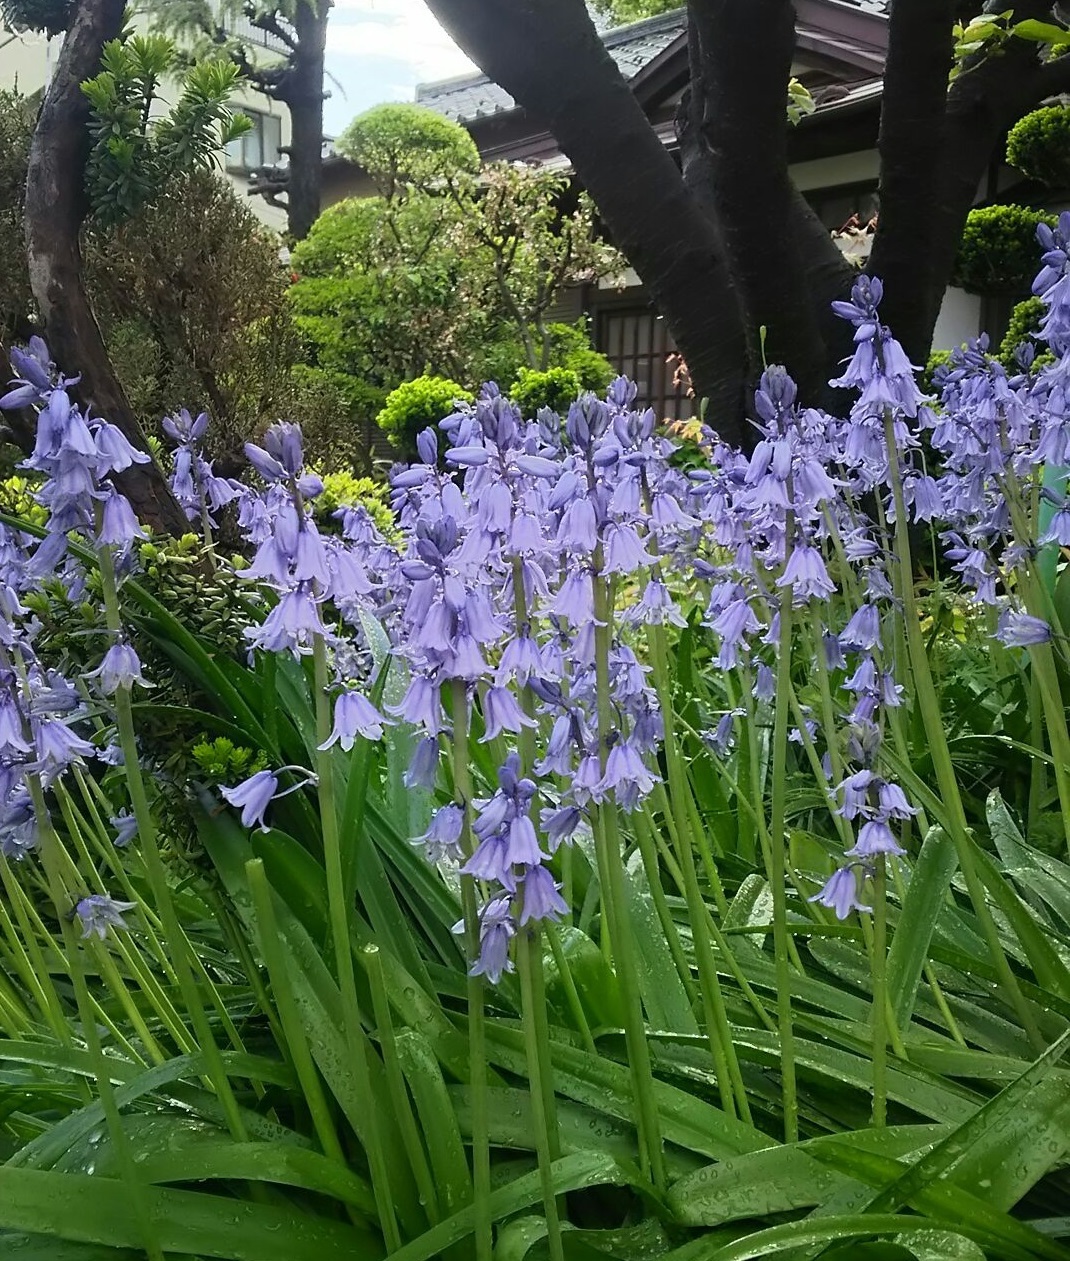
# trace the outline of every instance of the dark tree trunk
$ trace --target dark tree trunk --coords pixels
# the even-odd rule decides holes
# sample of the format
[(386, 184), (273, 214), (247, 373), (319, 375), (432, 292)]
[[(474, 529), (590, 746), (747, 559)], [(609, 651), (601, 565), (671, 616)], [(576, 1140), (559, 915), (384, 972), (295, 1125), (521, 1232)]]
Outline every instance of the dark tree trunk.
[[(767, 325), (767, 355), (787, 363), (800, 379), (804, 400), (822, 397), (825, 381), (850, 348), (847, 326), (830, 316), (828, 303), (846, 290), (853, 274), (833, 252), (826, 233), (792, 186), (787, 172), (785, 111), (794, 29), (791, 0), (692, 0), (692, 92), (678, 119), (683, 171), (678, 173), (601, 42), (581, 0), (428, 0), (429, 6), (478, 65), (551, 130), (594, 200), (615, 241), (643, 279), (692, 370), (697, 394), (711, 398), (711, 420), (732, 437), (742, 436), (748, 346), (753, 364), (758, 326)], [(966, 217), (1008, 127), (1046, 96), (1070, 89), (1070, 56), (1041, 66), (1035, 44), (1017, 40), (967, 66), (947, 91), (951, 17), (963, 15), (961, 0), (897, 0), (890, 10), (890, 55), (880, 137), (882, 213), (869, 273), (882, 275), (888, 293), (885, 314), (917, 363), (926, 356)], [(1019, 0), (1014, 17), (1050, 17), (1051, 0)]]
[(898, 0), (890, 27), (878, 146), (880, 155), (880, 214), (868, 270), (886, 282), (882, 314), (915, 361), (924, 363), (943, 292), (933, 281), (936, 217), (925, 210), (926, 202), (941, 179), (944, 160), (944, 125), (948, 94), (947, 84), (953, 57), (954, 0)]
[(720, 230), (747, 331), (748, 365), (752, 379), (760, 372), (763, 360), (785, 365), (798, 382), (803, 399), (816, 402), (823, 395), (827, 380), (827, 349), (818, 330), (815, 305), (808, 290), (802, 258), (786, 228), (796, 210), (787, 157), (787, 93), (795, 41), (795, 12), (790, 0), (690, 0), (689, 15), (696, 52), (692, 90), (701, 101), (701, 131), (711, 157), (713, 194)]
[[(1048, 96), (1070, 89), (1070, 58), (1059, 58), (1043, 66), (1035, 42), (1011, 39), (996, 53), (977, 57), (960, 72), (940, 103), (937, 88), (939, 63), (930, 43), (937, 27), (929, 22), (929, 7), (944, 9), (943, 0), (897, 0), (892, 16), (890, 50), (881, 127), (882, 201), (877, 235), (867, 272), (882, 278), (886, 285), (885, 318), (916, 364), (926, 362), (943, 294), (948, 286), (964, 225), (993, 160), (1001, 157), (1005, 133), (1021, 117)], [(1015, 7), (1015, 19), (1050, 18), (1050, 0), (1021, 0)], [(893, 201), (885, 207), (885, 163), (895, 163), (887, 178)], [(917, 170), (910, 166), (917, 151)]]
[[(792, 186), (788, 218), (783, 228), (796, 257), (802, 261), (808, 293), (816, 313), (818, 330), (826, 348), (829, 365), (851, 353), (850, 328), (832, 314), (831, 302), (846, 297), (857, 272), (845, 259), (826, 228), (802, 195)], [(720, 241), (717, 203), (714, 192), (714, 162), (701, 128), (703, 114), (701, 77), (698, 68), (698, 37), (693, 25), (689, 25), (689, 48), (691, 63), (691, 84), (682, 97), (676, 119), (676, 131), (685, 183), (710, 220)], [(745, 365), (740, 363), (741, 380), (746, 376)], [(745, 398), (742, 384), (739, 398)], [(727, 283), (732, 287), (730, 274)]]
[(591, 194), (615, 244), (625, 253), (665, 318), (690, 371), (697, 396), (710, 399), (709, 418), (728, 438), (742, 437), (742, 372), (746, 354), (738, 312), (711, 223), (689, 192), (679, 172), (599, 38), (581, 0), (427, 0), (431, 9), (460, 45), (493, 78), (548, 127), (572, 162), (579, 180)]
[[(82, 374), (76, 393), (82, 402), (119, 427), (136, 448), (148, 450), (146, 438), (115, 374), (85, 291), (79, 236), (86, 210), (83, 180), (88, 147), (89, 105), (80, 83), (98, 71), (103, 44), (120, 33), (125, 0), (80, 0), (40, 113), (29, 156), (24, 215), (30, 281), (53, 359), (69, 374)], [(140, 519), (160, 530), (181, 535), (189, 525), (157, 465), (134, 465), (116, 478)]]
[(295, 39), (289, 66), (275, 94), (288, 108), (291, 121), (287, 194), (288, 231), (295, 242), (307, 235), (320, 212), (321, 200), (325, 43), (331, 0), (303, 0), (296, 7), (293, 20)]

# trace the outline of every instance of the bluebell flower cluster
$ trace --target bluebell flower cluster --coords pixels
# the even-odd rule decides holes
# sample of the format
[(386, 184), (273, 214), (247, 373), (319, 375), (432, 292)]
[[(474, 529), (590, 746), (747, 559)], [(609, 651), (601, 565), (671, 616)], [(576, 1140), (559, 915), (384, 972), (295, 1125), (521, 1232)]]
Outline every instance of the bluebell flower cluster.
[[(922, 394), (915, 369), (880, 317), (881, 283), (863, 276), (836, 312), (854, 327), (854, 351), (834, 385), (854, 394), (845, 419), (799, 405), (795, 384), (781, 368), (768, 368), (755, 395), (756, 442), (748, 453), (707, 435), (708, 466), (681, 473), (650, 412), (635, 408), (635, 385), (618, 378), (604, 399), (583, 395), (563, 417), (546, 410), (526, 419), (493, 385), (418, 439), (419, 461), (392, 474), (392, 502), (402, 541), (387, 544), (358, 509), (342, 510), (343, 542), (320, 540), (304, 508), (299, 444), (292, 429), (278, 428), (250, 456), (269, 489), (241, 500), (241, 517), (257, 555), (245, 575), (276, 590), (279, 603), (249, 637), (254, 648), (303, 652), (311, 635), (326, 635), (338, 661), (368, 616), (377, 620), (408, 677), (404, 693), (380, 715), (355, 678), (339, 694), (331, 744), (379, 737), (386, 721), (402, 722), (418, 735), (405, 783), (433, 790), (461, 703), (475, 737), (501, 753), (497, 786), (489, 797), (439, 806), (419, 843), (436, 864), (451, 864), (482, 889), (480, 954), (471, 967), (493, 981), (510, 968), (510, 942), (522, 926), (566, 913), (557, 880), (559, 847), (586, 833), (597, 809), (635, 810), (657, 785), (663, 722), (639, 642), (644, 626), (685, 626), (685, 604), (698, 599), (715, 640), (717, 666), (750, 687), (749, 704), (736, 686), (705, 738), (718, 757), (729, 757), (741, 716), (759, 717), (774, 695), (781, 601), (805, 611), (801, 647), (829, 680), (834, 713), (803, 711), (794, 740), (820, 752), (830, 807), (854, 834), (842, 864), (815, 897), (841, 918), (866, 906), (864, 885), (878, 857), (899, 858), (913, 807), (885, 764), (886, 729), (905, 698), (891, 665), (891, 625), (902, 613), (889, 530), (895, 521), (894, 479), (913, 521), (940, 528), (949, 562), (978, 602), (997, 607), (996, 635), (1012, 647), (1047, 642), (1053, 629), (1018, 599), (1015, 576), (1039, 543), (1070, 544), (1070, 505), (1059, 494), (1045, 536), (1025, 538), (1007, 487), (1029, 485), (1046, 463), (1070, 455), (1064, 344), (1070, 219), (1050, 235), (1038, 284), (1050, 312), (1045, 327), (1062, 360), (1048, 370), (1009, 376), (977, 344), (961, 352), (940, 380), (940, 400)], [(258, 823), (278, 784), (256, 777), (230, 798)], [(600, 680), (597, 643), (608, 633), (609, 649)]]
[(203, 440), (209, 426), (208, 414), (201, 412), (194, 418), (187, 409), (181, 409), (173, 415), (162, 420), (161, 425), (165, 434), (173, 443), (171, 489), (190, 522), (197, 523), (206, 531), (217, 528), (218, 523), (214, 515), (241, 495), (243, 488), (236, 480), (217, 476), (214, 472), (213, 463), (204, 456)]
[[(102, 748), (89, 737), (102, 731), (100, 716), (118, 690), (149, 686), (134, 646), (120, 633), (112, 637), (97, 668), (82, 671), (80, 687), (41, 660), (37, 649), (41, 626), (24, 601), (46, 578), (61, 582), (70, 598), (79, 599), (87, 590), (85, 572), (68, 545), (72, 534), (122, 572), (131, 569), (133, 543), (144, 536), (129, 502), (114, 483), (114, 475), (150, 458), (135, 449), (116, 426), (81, 409), (72, 399), (69, 388), (78, 382), (59, 375), (42, 340), (34, 338), (26, 349), (11, 352), (15, 381), (0, 401), (0, 408), (33, 408), (37, 414), (35, 445), (21, 466), (36, 477), (35, 499), (46, 509), (46, 536), (41, 540), (9, 527), (0, 525), (0, 853), (8, 860), (25, 859), (40, 843), (43, 821), (36, 816), (32, 786), (47, 794), (68, 770), (99, 758), (108, 764), (116, 762), (114, 745)], [(103, 937), (108, 927), (125, 928), (122, 913), (134, 908), (103, 893), (86, 893), (71, 913), (82, 921), (83, 935)], [(129, 844), (136, 837), (136, 822), (124, 811), (111, 820), (117, 847)]]
[[(685, 472), (673, 464), (674, 449), (623, 377), (601, 398), (583, 394), (562, 417), (546, 409), (527, 418), (493, 385), (418, 438), (418, 462), (393, 472), (390, 495), (399, 535), (385, 540), (361, 507), (339, 509), (339, 534), (320, 529), (310, 508), (323, 484), (306, 466), (300, 428), (281, 422), (245, 449), (258, 486), (217, 478), (202, 452), (207, 418), (180, 412), (163, 423), (176, 447), (173, 486), (189, 518), (211, 529), (221, 508), (234, 503), (250, 559), (239, 574), (262, 599), (262, 615), (245, 631), (250, 653), (327, 654), (334, 719), (324, 747), (349, 751), (398, 722), (416, 736), (405, 784), (436, 791), (459, 730), (491, 749), (498, 775), (487, 795), (438, 805), (417, 845), (479, 888), (480, 948), (470, 968), (494, 982), (512, 967), (511, 942), (527, 926), (563, 917), (561, 847), (585, 837), (602, 812), (639, 810), (658, 786), (664, 725), (643, 645), (647, 627), (684, 628), (692, 608), (713, 637), (716, 669), (732, 678), (722, 705), (705, 715), (707, 745), (720, 759), (730, 758), (740, 719), (762, 722), (775, 695), (778, 653), (827, 684), (820, 705), (800, 702), (794, 739), (823, 770), (828, 802), (850, 839), (841, 863), (814, 899), (842, 918), (867, 909), (866, 881), (878, 863), (904, 855), (915, 809), (890, 770), (886, 744), (906, 695), (892, 653), (903, 582), (890, 542), (899, 485), (910, 521), (933, 526), (962, 587), (989, 616), (997, 639), (1014, 651), (1063, 642), (1060, 629), (1024, 597), (1039, 548), (1070, 546), (1070, 498), (1051, 468), (1070, 463), (1070, 218), (1040, 232), (1044, 263), (1036, 282), (1055, 362), (1037, 371), (1027, 354), (1012, 373), (990, 358), (983, 339), (959, 351), (938, 378), (939, 398), (923, 396), (914, 367), (880, 318), (881, 284), (863, 276), (835, 311), (853, 327), (853, 351), (833, 385), (851, 393), (849, 413), (841, 419), (801, 404), (792, 378), (775, 365), (764, 372), (754, 399), (755, 442), (747, 452), (706, 434), (707, 465)], [(16, 380), (0, 405), (39, 407), (38, 440), (26, 466), (42, 477), (49, 536), (40, 544), (0, 526), (0, 848), (14, 858), (33, 849), (36, 828), (24, 776), (36, 773), (47, 786), (71, 763), (97, 755), (81, 729), (84, 696), (35, 659), (33, 622), (19, 598), (45, 574), (59, 574), (75, 591), (85, 579), (66, 549), (72, 531), (123, 562), (140, 528), (112, 478), (142, 457), (111, 424), (80, 412), (41, 342), (14, 358)], [(276, 767), (222, 791), (246, 826), (267, 829), (271, 803), (315, 780), (303, 767)], [(116, 637), (87, 678), (101, 698), (147, 683), (132, 644)], [(381, 706), (371, 701), (367, 663), (374, 641), (388, 650), (403, 685)], [(77, 912), (89, 934), (121, 926), (125, 906), (93, 893)], [(116, 815), (116, 845), (131, 842), (137, 827)], [(791, 645), (782, 642), (780, 611), (795, 622)]]

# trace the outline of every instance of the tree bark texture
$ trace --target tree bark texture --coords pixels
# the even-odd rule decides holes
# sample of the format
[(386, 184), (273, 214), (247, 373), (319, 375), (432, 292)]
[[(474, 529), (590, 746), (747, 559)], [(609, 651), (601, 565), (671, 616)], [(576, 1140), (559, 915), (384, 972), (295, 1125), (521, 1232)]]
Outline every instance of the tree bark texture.
[[(41, 110), (30, 149), (24, 212), (24, 224), (31, 288), (44, 324), (45, 334), (53, 358), (68, 374), (82, 374), (75, 393), (83, 404), (116, 425), (139, 450), (148, 450), (147, 440), (117, 378), (86, 293), (79, 237), (87, 207), (84, 190), (84, 174), (89, 142), (88, 132), (89, 106), (80, 84), (98, 71), (103, 44), (120, 33), (125, 0), (80, 0)], [(155, 462), (134, 466), (115, 477), (141, 521), (163, 531), (182, 534), (189, 524)]]
[(327, 25), (332, 0), (302, 0), (294, 10), (293, 25), (295, 38), (287, 69), (273, 95), (288, 107), (291, 121), (287, 194), (288, 231), (293, 240), (299, 241), (307, 235), (320, 212), (321, 198), (325, 49)]
[(795, 12), (790, 0), (691, 0), (688, 9), (695, 57), (691, 92), (700, 110), (699, 127), (711, 158), (712, 194), (729, 269), (737, 291), (746, 332), (749, 375), (754, 378), (765, 359), (785, 365), (797, 381), (804, 397), (817, 399), (827, 383), (826, 352), (806, 280), (803, 258), (785, 228), (795, 213), (792, 183), (788, 173), (786, 98), (795, 44)]
[(894, 19), (890, 25), (878, 145), (880, 160), (880, 214), (868, 270), (886, 281), (882, 314), (895, 330), (909, 354), (924, 362), (942, 296), (930, 281), (936, 235), (936, 216), (925, 212), (925, 202), (942, 179), (945, 161), (944, 127), (948, 98), (948, 78), (953, 62), (954, 0), (896, 0)]

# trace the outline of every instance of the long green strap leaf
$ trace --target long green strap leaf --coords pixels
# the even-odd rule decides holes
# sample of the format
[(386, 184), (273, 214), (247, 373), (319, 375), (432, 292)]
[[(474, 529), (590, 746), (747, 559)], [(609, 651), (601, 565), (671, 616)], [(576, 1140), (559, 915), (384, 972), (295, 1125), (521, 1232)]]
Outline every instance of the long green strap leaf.
[(888, 956), (887, 969), (888, 994), (895, 1020), (901, 1034), (905, 1035), (909, 1026), (933, 931), (951, 879), (957, 867), (957, 855), (951, 837), (941, 828), (933, 826), (925, 837), (918, 859), (914, 866)]
[[(331, 1220), (308, 1215), (292, 1209), (191, 1192), (149, 1187), (144, 1190), (154, 1229), (164, 1252), (241, 1261), (324, 1261), (325, 1257), (358, 1257), (374, 1261), (384, 1254), (378, 1237)], [(128, 1188), (118, 1181), (97, 1177), (0, 1166), (0, 1227), (56, 1236), (70, 1240), (128, 1248), (139, 1248), (141, 1227), (130, 1210)]]

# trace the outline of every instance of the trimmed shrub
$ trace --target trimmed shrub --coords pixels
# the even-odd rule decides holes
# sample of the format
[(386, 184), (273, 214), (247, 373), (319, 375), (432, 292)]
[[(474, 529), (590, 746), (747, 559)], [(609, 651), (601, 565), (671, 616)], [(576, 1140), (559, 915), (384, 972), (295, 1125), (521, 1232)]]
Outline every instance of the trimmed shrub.
[(1031, 366), (1042, 366), (1046, 363), (1053, 361), (1054, 357), (1040, 337), (1040, 327), (1046, 308), (1040, 297), (1033, 296), (1015, 305), (1007, 330), (996, 356), (1009, 372), (1018, 372), (1020, 368), (1016, 353), (1023, 344), (1032, 346), (1035, 356)]
[(392, 535), (396, 528), (396, 522), (389, 506), (389, 489), (386, 484), (368, 477), (361, 477), (345, 471), (327, 473), (322, 476), (323, 492), (313, 500), (313, 508), (317, 519), (322, 526), (337, 527), (332, 514), (339, 508), (361, 506), (365, 508), (378, 529), (385, 535)]
[(945, 349), (934, 349), (930, 354), (922, 374), (919, 384), (921, 389), (926, 393), (937, 393), (940, 388), (937, 383), (936, 376), (940, 369), (947, 367), (951, 361), (953, 351)]
[(416, 454), (416, 437), (423, 429), (436, 424), (454, 411), (458, 402), (472, 402), (473, 395), (455, 382), (446, 378), (426, 375), (403, 383), (391, 392), (377, 418), (380, 427), (403, 456), (410, 458)]
[(341, 152), (367, 170), (384, 196), (391, 197), (403, 186), (412, 184), (425, 186), (458, 171), (477, 172), (480, 161), (477, 147), (464, 127), (434, 111), (413, 103), (389, 103), (373, 107), (353, 120), (338, 139), (337, 146)]
[(566, 368), (557, 367), (542, 371), (521, 367), (518, 371), (516, 379), (508, 390), (508, 396), (520, 409), (525, 418), (533, 418), (540, 408), (547, 407), (560, 414), (564, 414), (583, 388), (578, 374)]
[(1006, 154), (1008, 163), (1030, 178), (1049, 185), (1060, 186), (1070, 185), (1070, 108), (1062, 105), (1053, 105), (1040, 108), (1026, 115), (1012, 128), (1008, 136)]
[(1014, 294), (1027, 295), (1036, 273), (1039, 249), (1036, 236), (1037, 224), (1043, 222), (1055, 228), (1058, 216), (1019, 205), (1009, 204), (977, 208), (969, 213), (952, 274), (952, 284), (976, 294), (987, 295)]

